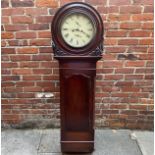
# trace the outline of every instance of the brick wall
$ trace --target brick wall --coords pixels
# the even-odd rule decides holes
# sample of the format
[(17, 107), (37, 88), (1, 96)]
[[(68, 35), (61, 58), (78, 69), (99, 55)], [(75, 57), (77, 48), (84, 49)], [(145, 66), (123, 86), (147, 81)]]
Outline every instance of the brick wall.
[[(101, 15), (103, 19), (105, 27), (105, 35), (103, 59), (97, 63), (96, 92), (96, 117), (95, 121), (96, 127), (127, 128), (153, 129), (153, 0), (83, 0), (83, 2), (89, 3), (97, 9)], [(2, 0), (2, 44), (2, 125), (5, 127), (46, 127), (59, 126), (59, 69), (58, 62), (54, 60), (50, 42), (51, 41), (50, 26), (51, 21), (56, 10), (62, 5), (73, 0)]]

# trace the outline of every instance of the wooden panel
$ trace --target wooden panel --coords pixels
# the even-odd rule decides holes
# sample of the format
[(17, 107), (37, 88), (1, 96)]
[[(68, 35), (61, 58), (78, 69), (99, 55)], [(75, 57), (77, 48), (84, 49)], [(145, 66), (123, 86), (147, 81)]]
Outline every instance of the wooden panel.
[(66, 78), (65, 81), (64, 90), (65, 88), (65, 95), (64, 99), (65, 99), (64, 105), (65, 117), (65, 129), (69, 131), (80, 131), (89, 130), (89, 95), (90, 87), (89, 82), (90, 84), (90, 80), (89, 78), (82, 75), (73, 75), (71, 76)]

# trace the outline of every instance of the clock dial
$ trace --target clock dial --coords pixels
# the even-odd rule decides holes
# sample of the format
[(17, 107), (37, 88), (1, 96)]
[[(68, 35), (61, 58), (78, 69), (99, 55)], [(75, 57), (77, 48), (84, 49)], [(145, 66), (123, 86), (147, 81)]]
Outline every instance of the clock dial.
[(64, 41), (69, 45), (76, 48), (85, 46), (86, 45), (92, 40), (95, 34), (95, 28), (93, 22), (85, 15), (81, 13), (74, 13), (70, 15), (69, 15), (65, 18), (64, 19), (61, 24), (61, 34)]

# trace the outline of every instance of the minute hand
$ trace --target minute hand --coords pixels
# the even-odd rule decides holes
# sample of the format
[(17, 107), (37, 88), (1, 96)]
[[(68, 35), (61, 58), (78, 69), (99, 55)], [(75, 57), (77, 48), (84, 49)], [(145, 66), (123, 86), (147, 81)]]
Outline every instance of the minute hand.
[(90, 37), (91, 36), (82, 30), (79, 31), (81, 32), (87, 36), (89, 39)]

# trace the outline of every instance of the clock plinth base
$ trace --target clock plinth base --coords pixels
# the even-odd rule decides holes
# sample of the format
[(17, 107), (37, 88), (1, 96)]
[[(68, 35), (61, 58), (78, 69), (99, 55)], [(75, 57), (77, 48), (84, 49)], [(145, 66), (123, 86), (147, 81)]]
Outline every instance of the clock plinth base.
[(67, 141), (69, 142), (65, 141), (67, 142), (62, 143), (64, 142), (61, 142), (61, 151), (65, 153), (90, 153), (94, 151), (94, 142), (73, 142)]
[(61, 151), (65, 153), (88, 153), (93, 152), (94, 148), (94, 131), (92, 128), (91, 130), (83, 131), (66, 131), (68, 130), (61, 131)]

